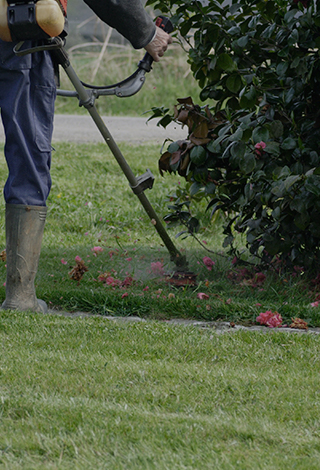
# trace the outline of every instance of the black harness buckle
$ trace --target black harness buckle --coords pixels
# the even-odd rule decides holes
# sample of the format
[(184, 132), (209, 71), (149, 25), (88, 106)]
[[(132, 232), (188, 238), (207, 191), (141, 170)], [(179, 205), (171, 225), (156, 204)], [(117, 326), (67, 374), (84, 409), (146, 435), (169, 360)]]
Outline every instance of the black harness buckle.
[(10, 30), (11, 36), (14, 41), (31, 40), (35, 40), (47, 38), (49, 37), (40, 27), (37, 23), (36, 18), (36, 10), (35, 1), (8, 3), (7, 16), (8, 26)]

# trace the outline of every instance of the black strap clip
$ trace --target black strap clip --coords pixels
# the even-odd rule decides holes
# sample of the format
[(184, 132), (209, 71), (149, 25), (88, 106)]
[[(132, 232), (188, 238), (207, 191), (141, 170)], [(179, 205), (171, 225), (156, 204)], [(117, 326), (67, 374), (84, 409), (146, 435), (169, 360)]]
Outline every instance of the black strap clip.
[(150, 170), (148, 168), (144, 174), (137, 177), (137, 185), (134, 186), (130, 185), (133, 192), (137, 195), (143, 192), (147, 189), (152, 189), (155, 177), (154, 176)]

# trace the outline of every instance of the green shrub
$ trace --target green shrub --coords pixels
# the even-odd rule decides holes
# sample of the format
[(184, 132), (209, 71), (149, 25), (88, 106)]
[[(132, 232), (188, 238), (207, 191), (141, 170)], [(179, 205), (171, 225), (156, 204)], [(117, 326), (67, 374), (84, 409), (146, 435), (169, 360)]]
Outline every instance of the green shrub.
[[(168, 220), (178, 220), (182, 212), (189, 233), (199, 229), (199, 224), (183, 206), (194, 199), (209, 198), (207, 207), (213, 216), (218, 210), (225, 212), (228, 217), (224, 232), (227, 236), (223, 245), (232, 247), (236, 231), (245, 234), (250, 253), (264, 262), (281, 262), (285, 267), (299, 266), (312, 271), (320, 268), (320, 155), (319, 147), (320, 133), (320, 65), (318, 48), (320, 44), (320, 1), (291, 2), (280, 0), (233, 0), (229, 6), (213, 0), (204, 5), (196, 0), (148, 0), (165, 14), (170, 14), (182, 38), (189, 43), (188, 62), (201, 90), (200, 100), (212, 99), (212, 107), (195, 105), (191, 99), (178, 100), (174, 113), (163, 112), (161, 122), (164, 126), (173, 120), (187, 125), (189, 132), (187, 141), (172, 143), (160, 159), (160, 171), (177, 172), (187, 180), (187, 199), (183, 199), (181, 191), (172, 205)], [(158, 108), (154, 108), (154, 116), (161, 114)]]

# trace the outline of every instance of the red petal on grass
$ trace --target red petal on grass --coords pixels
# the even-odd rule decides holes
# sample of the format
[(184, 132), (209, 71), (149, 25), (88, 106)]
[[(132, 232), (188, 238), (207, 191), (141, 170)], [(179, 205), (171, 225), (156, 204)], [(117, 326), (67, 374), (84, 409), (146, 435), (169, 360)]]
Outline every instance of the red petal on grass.
[(209, 295), (206, 294), (202, 292), (201, 292), (197, 294), (197, 298), (201, 299), (202, 300), (207, 300), (209, 299)]

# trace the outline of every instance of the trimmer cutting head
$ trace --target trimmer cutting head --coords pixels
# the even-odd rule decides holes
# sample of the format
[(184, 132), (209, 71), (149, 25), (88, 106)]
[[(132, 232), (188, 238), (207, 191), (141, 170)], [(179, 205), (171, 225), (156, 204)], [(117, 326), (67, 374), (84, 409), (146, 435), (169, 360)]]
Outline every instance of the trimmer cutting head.
[(194, 273), (189, 271), (182, 271), (178, 270), (172, 273), (168, 273), (165, 278), (166, 278), (166, 282), (171, 285), (177, 287), (187, 287), (185, 286), (196, 287), (197, 285), (196, 279), (198, 275)]

